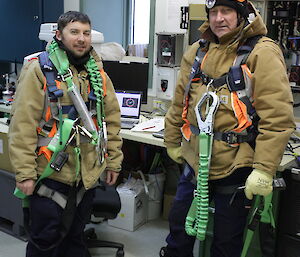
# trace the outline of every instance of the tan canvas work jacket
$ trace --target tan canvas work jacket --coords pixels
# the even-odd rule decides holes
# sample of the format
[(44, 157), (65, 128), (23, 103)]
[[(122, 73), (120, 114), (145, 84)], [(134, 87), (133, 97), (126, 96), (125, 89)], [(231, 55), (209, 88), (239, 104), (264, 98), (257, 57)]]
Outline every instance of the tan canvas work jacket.
[[(38, 146), (37, 148), (38, 136), (37, 129), (42, 118), (45, 101), (45, 92), (44, 88), (45, 79), (38, 60), (33, 60), (24, 66), (19, 79), (17, 89), (16, 98), (13, 105), (12, 118), (9, 131), (9, 149), (11, 161), (16, 174), (16, 181), (19, 182), (29, 179), (37, 179), (38, 175), (42, 174), (48, 162), (44, 155), (38, 155)], [(101, 173), (105, 170), (120, 171), (123, 155), (121, 150), (122, 140), (119, 134), (120, 128), (120, 113), (118, 101), (117, 101), (112, 83), (106, 73), (106, 95), (104, 96), (105, 116), (105, 120), (107, 124), (108, 138), (108, 146), (107, 144), (108, 155), (105, 161), (100, 165), (97, 156), (95, 146), (87, 142), (80, 143), (81, 160), (80, 173), (78, 180), (82, 179), (84, 185), (86, 189), (91, 188), (97, 181)], [(71, 185), (75, 182), (75, 172), (76, 168), (75, 155), (71, 144), (66, 150), (69, 154), (69, 159), (60, 172), (54, 172), (49, 178)], [(88, 89), (89, 85), (88, 74), (84, 69), (79, 73), (72, 64), (70, 68), (73, 74), (73, 81), (79, 88), (84, 101), (88, 102)], [(61, 106), (66, 106), (73, 105), (71, 98), (67, 95), (67, 86), (65, 82), (61, 82), (60, 85), (65, 94), (60, 99)], [(99, 69), (102, 69), (102, 62), (93, 49), (91, 53), (94, 57), (98, 65)]]
[[(234, 62), (238, 46), (248, 38), (258, 35), (262, 35), (249, 56), (246, 63), (252, 74), (252, 92), (253, 104), (260, 119), (258, 125), (258, 135), (256, 139), (256, 146), (254, 151), (246, 141), (234, 147), (223, 141), (214, 140), (212, 151), (210, 171), (210, 179), (217, 179), (225, 177), (232, 173), (235, 169), (242, 167), (253, 167), (267, 172), (273, 175), (277, 169), (290, 136), (295, 127), (293, 115), (293, 100), (287, 76), (285, 63), (281, 50), (274, 41), (264, 36), (267, 31), (260, 16), (256, 15), (255, 19), (246, 26), (242, 23), (239, 27), (220, 38), (217, 43), (207, 21), (200, 27), (202, 37), (210, 42), (206, 58), (202, 68), (203, 72), (212, 78), (218, 78), (227, 73)], [(181, 145), (184, 158), (193, 168), (197, 173), (199, 160), (198, 135), (192, 134), (189, 141), (183, 138), (180, 129), (184, 123), (181, 116), (183, 109), (183, 95), (189, 80), (189, 75), (199, 45), (196, 41), (185, 54), (182, 60), (180, 73), (177, 83), (174, 99), (165, 119), (165, 146), (170, 147), (177, 147)], [(238, 122), (234, 114), (229, 89), (226, 84), (215, 90), (220, 100), (220, 105), (215, 116), (214, 131), (226, 132), (231, 131), (238, 127)], [(206, 86), (200, 81), (192, 84), (189, 93), (189, 100), (187, 114), (187, 119), (192, 125), (197, 126), (197, 122), (194, 108), (206, 90)]]

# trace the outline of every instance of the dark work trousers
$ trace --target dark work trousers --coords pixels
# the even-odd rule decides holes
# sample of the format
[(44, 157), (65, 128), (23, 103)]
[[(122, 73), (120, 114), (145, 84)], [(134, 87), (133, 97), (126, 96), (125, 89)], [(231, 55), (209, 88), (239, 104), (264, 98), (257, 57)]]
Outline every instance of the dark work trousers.
[[(92, 202), (94, 195), (94, 189), (86, 191), (80, 203), (75, 210), (74, 220), (73, 221), (69, 231), (66, 236), (58, 246), (53, 249), (46, 251), (41, 250), (36, 247), (29, 241), (27, 245), (26, 257), (85, 257), (87, 250), (84, 240), (84, 229), (86, 224), (89, 220), (91, 212)], [(30, 198), (30, 230), (29, 232), (32, 239), (37, 243), (40, 248), (45, 249), (47, 248), (57, 241), (60, 237), (60, 225), (63, 209), (52, 200), (45, 197), (41, 197), (34, 193)], [(45, 179), (41, 182), (49, 187), (66, 195), (67, 195), (71, 187), (67, 185), (50, 179)], [(77, 189), (78, 191), (82, 186), (81, 182)]]
[[(249, 209), (250, 203), (245, 196), (243, 192), (237, 193), (231, 206), (229, 203), (233, 193), (228, 193), (220, 192), (220, 187), (230, 187), (233, 185), (244, 185), (245, 181), (252, 169), (248, 168), (242, 168), (237, 170), (231, 175), (226, 178), (209, 182), (210, 194), (210, 201), (214, 201), (215, 208), (214, 219), (214, 231), (210, 257), (240, 257), (243, 246), (243, 234)], [(171, 209), (169, 215), (169, 220), (170, 232), (166, 239), (168, 254), (172, 257), (192, 257), (195, 237), (187, 235), (185, 231), (185, 223), (186, 217), (193, 199), (193, 195), (195, 187), (194, 170), (188, 165), (186, 165), (178, 183), (176, 195)]]

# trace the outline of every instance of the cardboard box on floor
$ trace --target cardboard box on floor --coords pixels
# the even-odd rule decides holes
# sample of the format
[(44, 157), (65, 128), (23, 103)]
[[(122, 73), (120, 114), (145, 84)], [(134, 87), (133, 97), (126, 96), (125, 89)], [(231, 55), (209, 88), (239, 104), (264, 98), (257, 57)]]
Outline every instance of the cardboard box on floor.
[(11, 163), (8, 152), (8, 126), (4, 124), (0, 123), (0, 169), (3, 170), (10, 172), (13, 172)]
[(140, 226), (146, 223), (147, 218), (148, 198), (144, 190), (142, 192), (135, 196), (131, 194), (120, 192), (119, 193), (121, 201), (121, 209), (117, 217), (112, 220), (108, 220), (108, 224), (114, 227), (120, 228), (125, 230), (132, 231), (136, 230)]

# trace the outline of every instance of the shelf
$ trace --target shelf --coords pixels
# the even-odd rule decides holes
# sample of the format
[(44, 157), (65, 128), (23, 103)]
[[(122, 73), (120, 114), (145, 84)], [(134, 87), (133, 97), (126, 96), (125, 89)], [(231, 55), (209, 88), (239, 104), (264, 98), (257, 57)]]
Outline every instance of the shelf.
[(0, 112), (9, 113), (11, 113), (11, 105), (0, 104)]

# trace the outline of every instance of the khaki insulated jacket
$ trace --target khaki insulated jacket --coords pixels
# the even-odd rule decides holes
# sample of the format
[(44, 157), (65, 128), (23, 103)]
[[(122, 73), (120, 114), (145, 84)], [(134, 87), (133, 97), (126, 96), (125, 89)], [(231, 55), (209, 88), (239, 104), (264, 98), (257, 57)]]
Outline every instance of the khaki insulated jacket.
[[(36, 180), (38, 176), (42, 174), (48, 162), (44, 155), (37, 155), (38, 151), (37, 143), (38, 139), (37, 129), (42, 118), (45, 100), (45, 92), (43, 88), (45, 82), (45, 78), (41, 70), (38, 60), (32, 60), (23, 67), (17, 86), (16, 98), (13, 104), (12, 119), (9, 131), (9, 151), (11, 160), (16, 176), (16, 181), (20, 182), (28, 179), (32, 179)], [(91, 188), (97, 181), (101, 173), (105, 170), (120, 171), (123, 155), (121, 150), (122, 140), (119, 134), (120, 130), (120, 113), (118, 101), (117, 101), (112, 83), (106, 73), (106, 94), (104, 98), (105, 112), (108, 136), (108, 156), (102, 165), (100, 165), (95, 148), (92, 144), (85, 142), (80, 143), (81, 161), (80, 173), (77, 182), (81, 179), (86, 189)], [(75, 182), (75, 160), (74, 147), (70, 145), (66, 150), (69, 154), (69, 159), (60, 172), (54, 172), (49, 178), (71, 185)], [(88, 87), (89, 85), (88, 74), (84, 69), (78, 73), (74, 66), (70, 65), (73, 75), (73, 81), (79, 88), (84, 101), (88, 102)], [(67, 86), (65, 82), (61, 82), (61, 88), (64, 92), (64, 96), (60, 98), (61, 105), (73, 105), (72, 101), (67, 93)], [(99, 69), (102, 69), (102, 63), (99, 57), (93, 49), (91, 53), (94, 57), (98, 65)]]
[[(225, 177), (232, 173), (235, 169), (242, 167), (253, 167), (267, 172), (274, 175), (279, 165), (288, 140), (295, 127), (293, 115), (293, 100), (287, 75), (285, 63), (281, 50), (274, 41), (264, 36), (267, 31), (260, 16), (257, 13), (255, 19), (249, 24), (245, 26), (243, 22), (234, 30), (220, 38), (219, 42), (216, 42), (207, 22), (200, 27), (202, 37), (210, 42), (206, 58), (202, 67), (202, 71), (212, 78), (217, 78), (228, 72), (235, 59), (238, 46), (248, 38), (258, 35), (263, 35), (258, 42), (248, 58), (246, 63), (252, 74), (252, 97), (254, 101), (254, 106), (260, 119), (258, 126), (259, 133), (256, 139), (256, 146), (254, 151), (246, 141), (234, 147), (223, 141), (214, 140), (213, 144), (210, 169), (210, 179), (217, 179)], [(189, 142), (182, 137), (180, 129), (184, 123), (182, 119), (183, 99), (185, 88), (188, 83), (190, 71), (200, 44), (196, 41), (185, 54), (182, 60), (181, 69), (177, 83), (174, 99), (165, 119), (165, 147), (177, 147), (181, 145), (184, 159), (198, 172), (198, 136), (193, 134)], [(215, 90), (220, 100), (220, 105), (215, 116), (214, 131), (227, 132), (237, 128), (238, 122), (233, 111), (230, 93), (226, 84)], [(189, 101), (187, 119), (192, 125), (197, 126), (196, 116), (194, 110), (195, 106), (199, 101), (206, 89), (205, 85), (200, 82), (192, 84), (189, 93)]]

